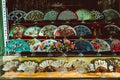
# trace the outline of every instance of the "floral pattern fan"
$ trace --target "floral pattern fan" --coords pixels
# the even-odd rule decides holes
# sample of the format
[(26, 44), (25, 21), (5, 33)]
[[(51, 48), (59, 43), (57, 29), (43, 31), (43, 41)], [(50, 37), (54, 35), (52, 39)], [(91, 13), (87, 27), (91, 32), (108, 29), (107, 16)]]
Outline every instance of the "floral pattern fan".
[(107, 9), (103, 11), (104, 17), (105, 15), (106, 20), (112, 20), (118, 18), (120, 18), (120, 16), (119, 12), (115, 11), (117, 10), (109, 9)]
[(48, 39), (49, 40), (44, 40), (39, 46), (42, 50), (40, 51), (45, 52), (51, 52), (55, 50), (53, 50), (55, 46), (55, 44), (58, 42), (56, 40)]
[(30, 21), (39, 21), (43, 20), (44, 16), (44, 13), (38, 10), (33, 10), (29, 12), (28, 12), (25, 17), (25, 20)]
[(11, 12), (10, 12), (8, 16), (9, 21), (10, 20), (19, 21), (23, 19), (24, 19), (25, 15), (26, 17), (26, 12), (25, 12), (21, 10), (16, 10)]
[(119, 52), (120, 50), (120, 40), (113, 40), (111, 44), (111, 48), (113, 52)]
[(54, 10), (50, 10), (52, 11), (49, 11), (45, 14), (44, 19), (45, 20), (56, 20), (57, 18), (58, 12)]
[(30, 47), (30, 51), (33, 52), (37, 52), (41, 51), (41, 47), (40, 49), (39, 46), (41, 43), (40, 41), (36, 39), (31, 39), (33, 40), (28, 40), (27, 43), (28, 43)]
[(30, 48), (26, 41), (25, 41), (21, 39), (16, 39), (18, 40), (14, 40), (8, 41), (6, 48), (6, 51), (9, 52), (26, 52), (30, 51)]
[(69, 10), (64, 10), (66, 11), (63, 11), (59, 14), (57, 19), (60, 20), (77, 20), (77, 16), (74, 12)]
[(24, 36), (37, 37), (39, 35), (39, 31), (42, 29), (38, 26), (32, 26), (28, 28), (27, 28), (24, 33)]
[(74, 42), (75, 44), (75, 50), (72, 51), (75, 52), (81, 52), (79, 53), (86, 52), (90, 52), (94, 51), (94, 47), (93, 46), (89, 41), (84, 39), (79, 39), (81, 40), (78, 40)]
[(76, 31), (74, 30), (75, 29), (68, 25), (62, 25), (58, 27), (54, 32), (54, 36), (61, 37), (62, 37), (75, 36), (76, 35)]
[(43, 27), (40, 31), (39, 36), (44, 36), (53, 37), (54, 30), (57, 28), (55, 25), (47, 25)]
[(92, 19), (92, 15), (90, 11), (83, 9), (79, 9), (81, 10), (77, 10), (76, 13), (78, 17), (78, 21), (79, 20), (83, 21)]
[(79, 26), (75, 26), (74, 29), (76, 30), (77, 36), (84, 36), (92, 34), (92, 32), (87, 26), (81, 25), (77, 25)]
[(110, 50), (110, 45), (105, 41), (101, 39), (95, 39), (91, 41), (91, 43), (94, 47), (95, 51), (102, 52), (106, 51), (110, 51), (111, 49)]
[(13, 28), (10, 30), (9, 36), (13, 38), (21, 38), (23, 35), (24, 30), (25, 32), (25, 26), (21, 25), (16, 25), (11, 27)]

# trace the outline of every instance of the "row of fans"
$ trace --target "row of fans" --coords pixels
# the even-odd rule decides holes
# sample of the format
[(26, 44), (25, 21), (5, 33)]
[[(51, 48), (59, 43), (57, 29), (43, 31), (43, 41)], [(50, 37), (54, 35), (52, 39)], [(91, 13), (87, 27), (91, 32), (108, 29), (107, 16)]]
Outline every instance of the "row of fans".
[(120, 72), (120, 60), (115, 58), (110, 58), (108, 59), (94, 59), (89, 62), (86, 60), (79, 59), (75, 60), (69, 60), (71, 61), (65, 60), (60, 60), (52, 59), (44, 60), (40, 62), (34, 61), (29, 61), (31, 60), (21, 62), (18, 60), (13, 60), (5, 62), (4, 66), (3, 64), (3, 69), (1, 70), (9, 72), (12, 71), (16, 71), (14, 72), (19, 71), (20, 73), (20, 71), (33, 73), (38, 72), (66, 72), (71, 71), (84, 73), (85, 72)]
[(12, 40), (8, 41), (6, 48), (6, 51), (9, 52), (30, 52), (28, 51), (33, 52), (58, 52), (65, 53), (65, 52), (67, 53), (68, 51), (81, 53), (84, 52), (104, 52), (108, 51), (119, 52), (120, 50), (120, 40), (114, 39), (110, 39), (106, 40), (106, 41), (101, 39), (97, 39), (97, 38), (92, 40), (92, 41), (81, 38), (82, 39), (77, 40), (73, 41), (75, 40), (69, 40), (65, 38), (62, 40), (57, 40), (49, 39), (41, 41), (36, 39), (32, 39), (27, 41), (20, 39)]
[(105, 18), (106, 20), (110, 20), (118, 18), (120, 18), (120, 16), (119, 12), (115, 11), (117, 10), (110, 9), (104, 10), (101, 14), (101, 12), (95, 10), (91, 11), (84, 9), (80, 9), (75, 12), (72, 11), (67, 9), (67, 10), (62, 11), (60, 12), (55, 10), (51, 10), (44, 14), (42, 11), (37, 10), (33, 10), (27, 13), (23, 11), (19, 10), (17, 10), (10, 12), (8, 16), (9, 20), (20, 21), (24, 19), (24, 20), (29, 21), (35, 21), (50, 20), (79, 20), (83, 21), (88, 20), (99, 20)]
[[(84, 25), (76, 25), (74, 28), (68, 25), (62, 25), (58, 27), (54, 25), (46, 25), (42, 28), (38, 26), (31, 26), (26, 29), (26, 27), (22, 25), (16, 25), (11, 28), (9, 36), (13, 38), (21, 38), (23, 36), (37, 37), (40, 36), (55, 37), (64, 37), (75, 36), (79, 36), (77, 37), (81, 36), (92, 35), (92, 27), (95, 28), (98, 26), (96, 25), (97, 26), (92, 26), (91, 29), (88, 27)], [(119, 34), (120, 32), (120, 28), (118, 26), (114, 25), (106, 25), (105, 28), (106, 31), (110, 31), (106, 34), (112, 34), (110, 35), (115, 34)]]

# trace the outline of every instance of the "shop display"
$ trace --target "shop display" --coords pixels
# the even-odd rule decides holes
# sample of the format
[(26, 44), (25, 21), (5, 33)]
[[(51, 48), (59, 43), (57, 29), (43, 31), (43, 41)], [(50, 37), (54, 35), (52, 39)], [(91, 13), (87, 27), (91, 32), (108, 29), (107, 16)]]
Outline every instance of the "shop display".
[(120, 29), (119, 19), (120, 17), (119, 8), (118, 3), (119, 5), (119, 0), (115, 0), (114, 4), (111, 0), (104, 2), (104, 0), (95, 0), (90, 2), (86, 0), (75, 0), (77, 1), (71, 0), (72, 1), (66, 0), (55, 0), (57, 1), (51, 0), (52, 1), (46, 0), (31, 0), (31, 2), (24, 0), (20, 3), (19, 0), (14, 0), (12, 3), (11, 0), (2, 0), (2, 9), (3, 21), (2, 30), (4, 30), (2, 34), (4, 42), (2, 47), (4, 47), (3, 52), (4, 52), (3, 63), (1, 67), (1, 78), (33, 78), (31, 79), (40, 78), (120, 78), (120, 37), (119, 39)]

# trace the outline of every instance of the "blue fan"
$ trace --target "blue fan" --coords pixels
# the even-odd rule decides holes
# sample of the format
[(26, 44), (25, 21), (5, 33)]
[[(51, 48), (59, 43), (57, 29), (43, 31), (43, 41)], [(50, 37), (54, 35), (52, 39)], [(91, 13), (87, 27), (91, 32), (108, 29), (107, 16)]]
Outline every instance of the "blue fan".
[(94, 47), (93, 46), (88, 40), (79, 40), (75, 41), (75, 50), (72, 51), (74, 52), (90, 52), (94, 51)]
[(77, 25), (79, 26), (75, 26), (74, 28), (77, 34), (77, 36), (84, 36), (92, 34), (92, 32), (87, 26), (81, 25)]
[(25, 52), (30, 51), (30, 48), (26, 41), (19, 39), (17, 40), (12, 40), (7, 43), (6, 50), (8, 52)]

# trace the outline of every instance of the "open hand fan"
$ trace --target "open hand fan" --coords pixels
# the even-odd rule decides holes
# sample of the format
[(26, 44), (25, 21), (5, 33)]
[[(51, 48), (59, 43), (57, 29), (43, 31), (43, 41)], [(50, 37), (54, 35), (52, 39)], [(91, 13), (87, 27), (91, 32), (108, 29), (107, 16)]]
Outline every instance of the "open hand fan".
[(106, 25), (105, 27), (105, 31), (106, 33), (104, 34), (112, 35), (116, 35), (120, 34), (120, 28), (118, 26), (114, 25)]
[(76, 13), (78, 17), (78, 21), (79, 20), (83, 21), (92, 19), (92, 15), (90, 11), (83, 9), (79, 9), (81, 10), (77, 10)]
[(30, 47), (30, 51), (32, 52), (36, 52), (41, 51), (41, 48), (38, 46), (42, 43), (40, 41), (36, 39), (31, 39), (33, 40), (28, 40), (27, 43), (28, 43)]
[(25, 52), (30, 51), (30, 48), (26, 41), (19, 39), (15, 40), (12, 40), (8, 41), (6, 48), (6, 51), (9, 52)]
[(33, 10), (29, 12), (28, 12), (25, 17), (25, 20), (30, 21), (39, 21), (43, 20), (44, 16), (44, 13), (38, 10)]
[(51, 52), (55, 46), (55, 44), (58, 42), (55, 40), (50, 39), (43, 41), (39, 46), (41, 49), (42, 47), (42, 52)]
[(13, 38), (21, 38), (22, 37), (25, 30), (25, 26), (21, 25), (16, 25), (11, 27), (13, 28), (10, 30), (9, 36)]
[(57, 20), (77, 20), (77, 16), (74, 12), (69, 10), (64, 10), (66, 11), (62, 11), (58, 16)]
[(110, 51), (111, 49), (110, 50), (110, 45), (105, 41), (101, 39), (95, 39), (91, 41), (91, 43), (94, 47), (95, 51), (103, 52), (106, 51)]
[(50, 10), (52, 11), (49, 11), (45, 14), (44, 19), (45, 20), (56, 20), (57, 18), (58, 12), (54, 10)]
[(19, 61), (9, 61), (5, 63), (2, 70), (5, 71), (16, 71), (17, 69), (17, 67), (19, 63)]
[(23, 19), (24, 19), (25, 15), (26, 17), (26, 12), (25, 12), (21, 10), (17, 10), (10, 12), (8, 15), (8, 19), (11, 20), (15, 21), (19, 21)]
[(97, 20), (105, 18), (104, 17), (104, 15), (98, 11), (93, 10), (91, 11), (93, 18), (93, 20)]
[(115, 52), (119, 52), (120, 50), (120, 40), (113, 40), (111, 44), (111, 49)]
[(24, 36), (37, 37), (39, 35), (39, 31), (42, 29), (38, 26), (32, 26), (28, 28), (27, 28), (24, 33)]
[(53, 37), (54, 30), (57, 28), (55, 25), (47, 25), (43, 27), (40, 31), (39, 36), (44, 36)]
[(51, 65), (54, 61), (55, 60), (44, 60), (46, 61), (42, 61), (39, 65), (39, 68), (38, 68), (40, 72), (52, 72), (56, 71), (56, 68), (55, 67)]
[(119, 20), (120, 16), (119, 12), (115, 11), (117, 10), (109, 9), (107, 9), (103, 11), (104, 17), (105, 15), (106, 20), (112, 20), (118, 18)]
[(92, 32), (87, 26), (81, 25), (77, 25), (79, 26), (75, 26), (74, 28), (77, 34), (77, 36), (84, 36), (92, 34)]
[(58, 27), (54, 32), (54, 36), (61, 37), (62, 37), (75, 36), (76, 35), (76, 31), (74, 30), (75, 29), (68, 25), (62, 25)]
[(18, 68), (17, 70), (19, 71), (30, 72), (35, 72), (38, 65), (39, 64), (33, 61), (26, 61), (22, 63), (21, 63)]
[(74, 52), (90, 52), (94, 51), (94, 48), (92, 44), (87, 40), (83, 39), (84, 40), (78, 40), (74, 42), (75, 44), (75, 50), (72, 51)]

